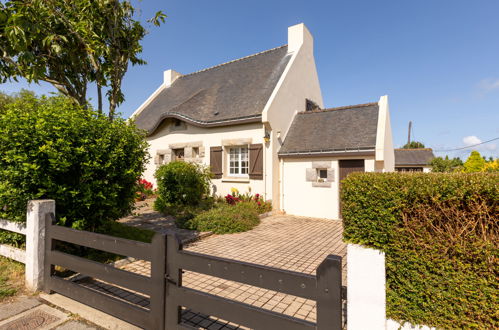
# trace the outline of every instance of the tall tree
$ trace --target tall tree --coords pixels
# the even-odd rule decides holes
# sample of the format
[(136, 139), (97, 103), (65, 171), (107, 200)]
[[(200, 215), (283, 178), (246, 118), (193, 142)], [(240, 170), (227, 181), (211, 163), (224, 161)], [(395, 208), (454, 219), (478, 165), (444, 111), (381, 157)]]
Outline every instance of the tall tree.
[(464, 172), (478, 172), (483, 171), (486, 161), (482, 157), (478, 151), (472, 151), (470, 155), (464, 164)]
[(416, 141), (412, 141), (410, 142), (405, 144), (402, 148), (405, 149), (418, 149), (425, 148), (425, 145), (421, 142)]
[[(97, 85), (98, 111), (102, 113), (102, 91), (107, 88), (107, 96), (109, 103), (109, 118), (113, 118), (118, 105), (124, 101), (121, 85), (129, 64), (136, 65), (146, 63), (139, 56), (142, 50), (141, 41), (147, 33), (141, 22), (135, 19), (135, 9), (129, 1), (110, 0), (11, 0), (0, 4), (0, 81), (24, 77), (30, 82), (46, 81), (50, 83), (62, 93), (82, 105), (86, 107), (88, 84), (93, 83)], [(160, 11), (149, 21), (158, 27), (164, 21), (166, 16)]]

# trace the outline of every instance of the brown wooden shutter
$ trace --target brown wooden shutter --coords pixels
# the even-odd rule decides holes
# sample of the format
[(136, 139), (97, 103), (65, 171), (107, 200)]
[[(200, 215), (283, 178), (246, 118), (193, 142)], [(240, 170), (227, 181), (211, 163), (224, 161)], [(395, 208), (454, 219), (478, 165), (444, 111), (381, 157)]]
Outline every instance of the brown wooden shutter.
[(222, 178), (223, 173), (222, 154), (223, 149), (220, 145), (220, 147), (210, 147), (210, 167), (215, 179), (219, 179)]
[(250, 179), (263, 180), (263, 144), (251, 144), (249, 148), (249, 175)]

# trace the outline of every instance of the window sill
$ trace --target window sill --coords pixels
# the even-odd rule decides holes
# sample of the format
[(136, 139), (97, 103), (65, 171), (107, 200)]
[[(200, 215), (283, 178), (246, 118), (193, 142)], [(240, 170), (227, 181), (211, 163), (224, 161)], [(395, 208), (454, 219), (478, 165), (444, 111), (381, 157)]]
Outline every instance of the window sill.
[(225, 182), (243, 183), (249, 183), (250, 181), (249, 177), (225, 177), (220, 181)]

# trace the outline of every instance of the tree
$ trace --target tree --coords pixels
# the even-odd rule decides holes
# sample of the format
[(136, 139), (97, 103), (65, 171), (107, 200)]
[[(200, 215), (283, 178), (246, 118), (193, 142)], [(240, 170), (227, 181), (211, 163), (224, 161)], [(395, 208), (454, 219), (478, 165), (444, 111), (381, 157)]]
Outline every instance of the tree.
[[(87, 90), (89, 84), (95, 83), (97, 87), (98, 101), (98, 111), (102, 114), (102, 89), (108, 87), (107, 96), (109, 103), (109, 117), (113, 119), (117, 106), (124, 101), (121, 83), (130, 63), (134, 65), (146, 64), (139, 56), (142, 50), (141, 41), (147, 33), (145, 29), (135, 17), (135, 9), (129, 1), (111, 0), (30, 0), (22, 1), (10, 0), (0, 4), (0, 82), (24, 76), (29, 82), (45, 81), (52, 84), (57, 90), (83, 107), (87, 106)], [(158, 11), (149, 22), (157, 26), (164, 22), (166, 15)]]
[(464, 164), (464, 172), (470, 173), (473, 172), (478, 172), (483, 171), (486, 161), (482, 157), (478, 151), (472, 151), (470, 155)]
[(456, 158), (451, 159), (447, 156), (444, 157), (446, 158), (438, 157), (433, 158), (430, 164), (432, 167), (432, 172), (453, 172), (460, 169), (462, 167), (463, 163), (461, 159), (456, 157)]
[(11, 104), (17, 101), (18, 100), (23, 99), (29, 97), (34, 97), (35, 93), (31, 91), (23, 89), (20, 92), (12, 94), (7, 94), (3, 92), (0, 92), (0, 114), (6, 111), (7, 105)]
[(411, 142), (405, 144), (402, 148), (405, 149), (418, 149), (425, 148), (425, 145), (423, 143), (415, 141), (411, 141)]

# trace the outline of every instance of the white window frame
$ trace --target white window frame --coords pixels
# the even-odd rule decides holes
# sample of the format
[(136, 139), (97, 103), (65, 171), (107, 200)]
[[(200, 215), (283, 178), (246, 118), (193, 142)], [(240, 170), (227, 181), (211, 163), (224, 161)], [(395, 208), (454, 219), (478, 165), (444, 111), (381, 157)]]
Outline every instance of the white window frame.
[[(243, 145), (241, 146), (233, 146), (227, 147), (227, 170), (228, 176), (233, 177), (238, 177), (249, 178), (249, 149), (248, 145)], [(233, 155), (232, 151), (238, 151)], [(246, 173), (242, 173), (245, 168)], [(243, 166), (243, 163), (246, 163), (246, 166)], [(241, 152), (246, 149), (246, 152)]]

